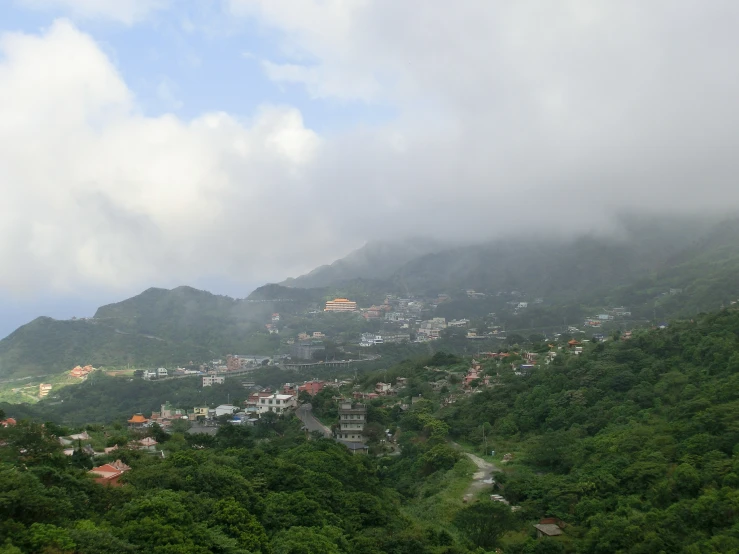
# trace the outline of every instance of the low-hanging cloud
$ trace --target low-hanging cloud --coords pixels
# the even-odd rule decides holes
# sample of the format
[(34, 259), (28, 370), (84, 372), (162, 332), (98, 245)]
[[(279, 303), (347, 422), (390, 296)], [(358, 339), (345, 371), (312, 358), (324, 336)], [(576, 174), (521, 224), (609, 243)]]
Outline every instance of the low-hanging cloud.
[(696, 213), (735, 210), (739, 205), (737, 142), (739, 70), (732, 58), (739, 42), (731, 23), (739, 16), (739, 6), (731, 2), (475, 2), (328, 2), (313, 0), (230, 0), (227, 7), (235, 17), (250, 18), (281, 33), (283, 60), (262, 60), (269, 77), (288, 86), (305, 86), (313, 98), (391, 106), (398, 117), (383, 124), (320, 135), (306, 127), (299, 111), (289, 106), (262, 106), (247, 121), (225, 113), (209, 113), (188, 121), (173, 115), (146, 117), (118, 71), (92, 38), (62, 19), (39, 35), (5, 34), (0, 43), (0, 179), (5, 193), (0, 210), (0, 288), (78, 289), (87, 285), (122, 288), (186, 282), (215, 271), (250, 283), (280, 278), (328, 262), (369, 238), (420, 235), (467, 240), (534, 232), (545, 235), (608, 228), (616, 214), (625, 210)]

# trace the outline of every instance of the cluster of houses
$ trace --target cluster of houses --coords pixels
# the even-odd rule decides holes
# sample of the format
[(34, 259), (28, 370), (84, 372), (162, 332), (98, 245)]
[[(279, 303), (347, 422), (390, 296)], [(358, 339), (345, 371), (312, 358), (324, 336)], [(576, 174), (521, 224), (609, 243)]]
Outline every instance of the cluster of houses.
[[(132, 440), (124, 445), (115, 445), (111, 447), (107, 447), (99, 451), (95, 450), (90, 443), (91, 437), (88, 433), (84, 432), (61, 437), (59, 437), (59, 441), (63, 448), (63, 453), (68, 456), (72, 456), (75, 451), (79, 448), (86, 454), (94, 457), (106, 455), (122, 448), (127, 448), (145, 451), (152, 453), (160, 453), (157, 449), (158, 442), (149, 436), (138, 440)], [(141, 414), (136, 414), (145, 420)], [(130, 421), (129, 419), (129, 427), (131, 426)]]
[(75, 378), (80, 379), (84, 379), (91, 373), (96, 369), (90, 365), (82, 366), (78, 365), (70, 371), (69, 376)]
[(611, 309), (607, 309), (602, 313), (585, 319), (584, 325), (591, 328), (600, 328), (605, 323), (621, 318), (626, 318), (631, 316), (631, 312), (625, 307), (616, 307)]

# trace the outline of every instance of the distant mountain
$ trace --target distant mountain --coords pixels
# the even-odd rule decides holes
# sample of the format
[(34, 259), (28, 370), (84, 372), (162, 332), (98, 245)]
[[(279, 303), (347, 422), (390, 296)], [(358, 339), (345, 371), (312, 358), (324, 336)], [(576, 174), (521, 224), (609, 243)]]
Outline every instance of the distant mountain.
[(70, 369), (79, 364), (90, 364), (97, 366), (134, 364), (157, 365), (169, 363), (173, 360), (200, 360), (209, 358), (208, 348), (198, 345), (160, 339), (122, 331), (93, 320), (58, 321), (47, 317), (40, 317), (18, 329), (0, 342), (0, 379), (25, 376), (54, 374)]
[[(99, 308), (92, 319), (62, 321), (41, 317), (21, 327), (0, 342), (0, 380), (61, 372), (78, 365), (146, 367), (204, 361), (230, 353), (264, 353), (278, 351), (281, 335), (271, 335), (264, 329), (273, 312), (284, 314), (283, 323), (295, 315), (322, 308), (326, 299), (344, 295), (357, 301), (362, 308), (382, 301), (386, 293), (422, 295), (449, 294), (453, 299), (439, 306), (438, 316), (482, 318), (492, 311), (508, 310), (510, 298), (545, 298), (545, 302), (528, 308), (515, 322), (516, 326), (560, 325), (564, 320), (575, 321), (603, 305), (625, 305), (642, 319), (665, 318), (718, 308), (739, 299), (739, 220), (724, 221), (631, 219), (624, 222), (621, 231), (611, 236), (584, 236), (568, 239), (510, 239), (446, 249), (430, 241), (404, 241), (395, 247), (386, 243), (371, 243), (346, 258), (290, 281), (291, 285), (271, 284), (261, 287), (244, 299), (234, 299), (184, 286), (170, 290), (153, 288), (126, 300)], [(484, 301), (467, 298), (466, 289), (487, 293)]]
[(309, 288), (327, 287), (358, 278), (376, 280), (383, 280), (388, 278), (403, 265), (426, 254), (441, 250), (445, 247), (440, 242), (429, 239), (415, 238), (396, 242), (382, 241), (371, 242), (329, 265), (323, 265), (302, 276), (287, 279), (279, 284), (290, 287)]
[[(255, 346), (253, 330), (262, 328), (277, 304), (273, 302), (253, 302), (216, 295), (189, 287), (179, 287), (172, 290), (152, 288), (121, 302), (100, 307), (91, 319), (61, 321), (43, 317), (21, 327), (0, 342), (0, 379), (30, 375), (44, 375), (71, 369), (78, 364), (100, 366), (152, 366), (205, 361), (229, 352), (245, 353)], [(263, 346), (271, 349), (275, 346), (269, 342)], [(289, 308), (288, 304), (279, 304), (280, 308)]]

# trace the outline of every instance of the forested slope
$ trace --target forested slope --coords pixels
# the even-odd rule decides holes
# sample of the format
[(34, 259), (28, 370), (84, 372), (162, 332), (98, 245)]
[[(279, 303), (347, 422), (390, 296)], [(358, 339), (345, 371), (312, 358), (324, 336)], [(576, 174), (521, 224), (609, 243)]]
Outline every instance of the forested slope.
[(114, 453), (133, 468), (122, 477), (126, 484), (119, 488), (97, 485), (85, 471), (92, 463), (81, 453), (66, 458), (52, 433), (54, 427), (25, 422), (0, 431), (4, 446), (0, 448), (0, 552), (111, 554), (130, 552), (161, 554), (258, 554), (355, 554), (457, 552), (461, 550), (434, 549), (423, 529), (402, 514), (397, 494), (379, 482), (372, 458), (351, 455), (344, 447), (330, 440), (307, 441), (295, 421), (269, 419), (255, 428), (224, 426), (216, 436), (174, 436), (167, 441), (168, 458), (164, 459), (128, 449)]
[[(569, 551), (593, 553), (630, 552), (739, 552), (739, 311), (727, 310), (636, 335), (631, 340), (600, 343), (581, 356), (558, 355), (556, 362), (523, 378), (501, 371), (501, 385), (448, 408), (441, 416), (458, 438), (480, 444), (482, 425), (487, 425), (490, 445), (516, 452), (516, 461), (502, 478), (508, 500), (522, 505), (531, 516), (557, 516), (572, 526), (567, 533), (576, 539)], [(527, 551), (521, 544), (505, 552)]]

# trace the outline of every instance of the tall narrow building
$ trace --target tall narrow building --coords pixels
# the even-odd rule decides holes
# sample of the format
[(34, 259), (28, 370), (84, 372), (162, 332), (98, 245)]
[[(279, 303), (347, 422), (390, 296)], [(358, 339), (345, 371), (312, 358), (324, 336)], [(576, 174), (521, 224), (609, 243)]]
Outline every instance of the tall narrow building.
[(340, 430), (337, 438), (342, 441), (355, 442), (364, 442), (364, 429), (366, 421), (367, 409), (365, 405), (361, 404), (354, 404), (350, 401), (345, 401), (340, 404), (338, 412), (339, 414)]

